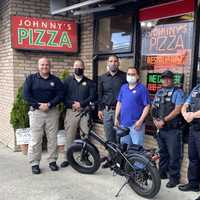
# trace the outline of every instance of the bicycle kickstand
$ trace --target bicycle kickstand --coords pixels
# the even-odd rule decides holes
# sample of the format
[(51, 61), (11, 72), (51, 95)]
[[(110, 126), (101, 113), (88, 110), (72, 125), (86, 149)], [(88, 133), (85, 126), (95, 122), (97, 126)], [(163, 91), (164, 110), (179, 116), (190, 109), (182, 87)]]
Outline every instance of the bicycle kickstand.
[(118, 197), (120, 193), (125, 186), (127, 184), (128, 184), (130, 178), (126, 179), (126, 180), (124, 184), (123, 184), (115, 196), (116, 197)]

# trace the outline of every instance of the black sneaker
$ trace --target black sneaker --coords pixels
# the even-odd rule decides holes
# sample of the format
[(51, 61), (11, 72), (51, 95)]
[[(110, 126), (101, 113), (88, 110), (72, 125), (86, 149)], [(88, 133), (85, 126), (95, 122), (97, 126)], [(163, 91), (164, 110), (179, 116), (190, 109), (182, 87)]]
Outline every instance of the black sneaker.
[(39, 165), (35, 165), (33, 166), (32, 167), (32, 173), (35, 174), (40, 174), (41, 172), (40, 167), (39, 169)]
[(52, 171), (58, 171), (59, 169), (59, 168), (56, 163), (57, 162), (51, 162), (50, 164), (49, 162), (49, 167), (51, 170)]
[(61, 168), (65, 168), (65, 167), (69, 166), (69, 162), (67, 161), (63, 161), (60, 166)]
[(169, 180), (169, 181), (166, 185), (167, 188), (172, 188), (176, 187), (179, 183), (179, 181), (177, 180)]
[(188, 184), (180, 185), (178, 188), (179, 190), (184, 191), (192, 191), (196, 192), (200, 191), (200, 190), (199, 186), (190, 184), (191, 183), (186, 183)]
[(108, 161), (108, 157), (105, 156), (105, 157), (100, 158), (100, 162), (102, 163), (106, 161), (107, 159)]
[(107, 161), (106, 163), (102, 165), (102, 167), (103, 169), (111, 167), (113, 164), (111, 161)]

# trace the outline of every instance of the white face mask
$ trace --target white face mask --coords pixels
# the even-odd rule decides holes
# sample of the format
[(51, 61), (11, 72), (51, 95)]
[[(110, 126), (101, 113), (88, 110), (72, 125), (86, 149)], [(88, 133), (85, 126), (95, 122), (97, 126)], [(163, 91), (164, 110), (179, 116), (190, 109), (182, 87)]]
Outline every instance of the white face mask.
[(137, 80), (136, 76), (132, 76), (128, 75), (127, 74), (126, 79), (129, 84), (134, 84), (138, 81)]

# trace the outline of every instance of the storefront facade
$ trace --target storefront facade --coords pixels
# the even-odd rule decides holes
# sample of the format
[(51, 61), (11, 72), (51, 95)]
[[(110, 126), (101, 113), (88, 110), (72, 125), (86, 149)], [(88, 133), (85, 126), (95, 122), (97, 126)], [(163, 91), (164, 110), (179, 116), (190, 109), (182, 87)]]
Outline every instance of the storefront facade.
[[(58, 75), (66, 68), (72, 73), (73, 61), (77, 58), (82, 58), (86, 65), (86, 75), (97, 81), (98, 76), (106, 71), (106, 60), (109, 55), (116, 54), (120, 57), (120, 65), (122, 70), (126, 71), (129, 66), (135, 66), (140, 67), (141, 81), (146, 84), (152, 97), (160, 86), (160, 73), (166, 69), (172, 70), (175, 74), (174, 81), (176, 85), (182, 87), (187, 94), (194, 85), (200, 82), (199, 53), (199, 31), (198, 24), (200, 23), (198, 2), (191, 0), (161, 1), (120, 1), (109, 1), (108, 5), (104, 5), (105, 1), (93, 1), (93, 4), (84, 5), (80, 3), (86, 3), (92, 1), (68, 1), (67, 6), (65, 1), (60, 1), (46, 0), (31, 0), (27, 1), (17, 0), (2, 0), (0, 3), (0, 24), (0, 67), (0, 141), (6, 145), (14, 149), (16, 148), (14, 131), (9, 122), (12, 105), (15, 98), (17, 89), (23, 82), (27, 75), (37, 70), (37, 60), (42, 56), (48, 57), (52, 63), (52, 72)], [(35, 44), (42, 45), (41, 41), (36, 42), (31, 31), (22, 30), (21, 41), (26, 39), (28, 33), (30, 37), (28, 38), (29, 46), (15, 46), (15, 38), (13, 41), (13, 16), (26, 17), (61, 21), (70, 20), (77, 24), (77, 47), (74, 51), (49, 49), (41, 47), (33, 50), (29, 44)], [(155, 131), (149, 118), (147, 125), (146, 146), (151, 147), (157, 145), (152, 136)], [(182, 174), (182, 178), (185, 179), (187, 164), (187, 145), (184, 145), (184, 158)], [(96, 122), (96, 128), (100, 134), (103, 134), (102, 124)], [(64, 46), (71, 48), (70, 42), (63, 36)], [(63, 4), (64, 12), (60, 7), (62, 2)], [(55, 41), (51, 44), (58, 47)], [(55, 10), (60, 11), (55, 15)], [(59, 8), (55, 8), (58, 3)], [(99, 7), (103, 7), (102, 11)]]

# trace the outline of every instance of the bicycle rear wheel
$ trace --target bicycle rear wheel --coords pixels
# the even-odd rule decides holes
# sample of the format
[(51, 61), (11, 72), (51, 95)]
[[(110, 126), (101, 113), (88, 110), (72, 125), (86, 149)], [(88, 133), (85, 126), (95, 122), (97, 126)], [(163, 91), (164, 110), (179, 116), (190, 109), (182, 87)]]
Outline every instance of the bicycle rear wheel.
[(136, 157), (138, 156), (135, 156), (128, 159), (131, 164), (131, 165), (127, 162), (125, 166), (126, 174), (127, 174), (126, 178), (128, 178), (128, 182), (130, 187), (139, 195), (145, 198), (153, 198), (158, 193), (160, 189), (161, 183), (160, 177), (157, 168), (150, 162), (151, 161), (147, 162), (141, 157), (143, 156)]

